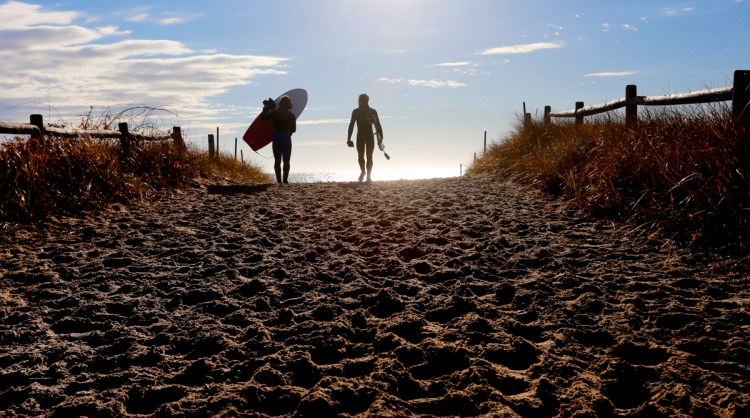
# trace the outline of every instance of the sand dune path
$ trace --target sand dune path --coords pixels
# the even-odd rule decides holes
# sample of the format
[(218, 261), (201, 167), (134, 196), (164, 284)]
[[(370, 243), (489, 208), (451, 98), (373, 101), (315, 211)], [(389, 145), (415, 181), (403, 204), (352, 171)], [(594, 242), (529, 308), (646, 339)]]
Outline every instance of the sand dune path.
[(157, 202), (120, 208), (88, 219), (67, 219), (42, 230), (13, 229), (0, 237), (0, 416), (445, 416), (554, 417), (665, 416), (750, 417), (750, 279), (746, 268), (710, 268), (704, 257), (637, 245), (613, 222), (585, 218), (555, 202), (500, 179), (485, 177), (458, 178), (395, 182), (295, 184), (266, 187), (224, 187), (190, 190)]

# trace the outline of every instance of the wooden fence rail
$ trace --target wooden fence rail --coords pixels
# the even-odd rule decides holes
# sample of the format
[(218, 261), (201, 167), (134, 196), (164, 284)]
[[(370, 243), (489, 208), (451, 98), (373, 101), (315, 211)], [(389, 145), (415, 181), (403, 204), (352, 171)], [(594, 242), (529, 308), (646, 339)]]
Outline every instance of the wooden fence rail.
[(119, 123), (118, 130), (83, 130), (53, 127), (45, 127), (43, 121), (42, 115), (34, 114), (30, 115), (30, 124), (10, 123), (0, 122), (0, 134), (23, 135), (30, 135), (43, 141), (45, 135), (75, 137), (85, 137), (103, 139), (111, 138), (114, 139), (119, 139), (123, 155), (130, 155), (131, 151), (131, 141), (135, 140), (146, 141), (166, 141), (171, 140), (179, 153), (180, 159), (184, 159), (186, 148), (180, 127), (173, 127), (171, 135), (155, 136), (151, 136), (133, 133), (129, 132), (127, 123)]
[[(625, 107), (626, 126), (631, 127), (637, 125), (637, 106), (659, 106), (674, 105), (697, 104), (726, 101), (732, 101), (732, 111), (734, 116), (745, 121), (750, 120), (750, 71), (736, 70), (734, 74), (733, 86), (686, 93), (657, 96), (637, 96), (637, 86), (633, 85), (626, 86), (625, 98), (590, 106), (584, 106), (584, 102), (576, 102), (574, 110), (552, 112), (550, 105), (544, 107), (544, 123), (549, 124), (552, 118), (575, 118), (577, 124), (582, 124), (585, 116), (591, 116), (619, 109)], [(525, 120), (529, 120), (531, 115), (525, 114)]]
[(109, 138), (122, 140), (124, 138), (148, 141), (178, 140), (182, 141), (181, 127), (173, 127), (171, 135), (155, 136), (151, 136), (133, 133), (129, 132), (127, 123), (120, 123), (117, 130), (84, 130), (54, 127), (44, 127), (43, 119), (42, 115), (30, 115), (30, 124), (0, 122), (0, 134), (30, 135), (34, 137), (44, 138), (44, 135), (78, 137), (87, 136), (93, 138), (105, 139)]

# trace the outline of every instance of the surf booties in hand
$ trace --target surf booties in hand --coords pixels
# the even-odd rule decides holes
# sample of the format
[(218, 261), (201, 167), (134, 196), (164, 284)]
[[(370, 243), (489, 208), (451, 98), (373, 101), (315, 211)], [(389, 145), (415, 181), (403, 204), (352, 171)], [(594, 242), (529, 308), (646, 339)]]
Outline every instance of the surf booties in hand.
[(378, 148), (383, 152), (386, 159), (389, 160), (390, 160), (390, 156), (383, 150), (385, 150), (385, 146), (382, 141), (379, 141), (378, 144)]
[(272, 98), (268, 98), (268, 99), (263, 101), (263, 110), (272, 110), (276, 108), (276, 104)]

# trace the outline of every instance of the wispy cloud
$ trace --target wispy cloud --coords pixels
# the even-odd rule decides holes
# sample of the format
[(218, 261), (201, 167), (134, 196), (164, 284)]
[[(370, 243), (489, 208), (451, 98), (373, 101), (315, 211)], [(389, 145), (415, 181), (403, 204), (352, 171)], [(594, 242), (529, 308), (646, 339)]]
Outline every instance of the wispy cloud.
[(196, 19), (202, 16), (201, 14), (184, 14), (186, 13), (178, 14), (171, 13), (167, 14), (163, 13), (157, 14), (152, 13), (152, 8), (149, 6), (143, 6), (119, 12), (116, 14), (128, 22), (141, 23), (152, 23), (165, 26), (180, 24)]
[(489, 55), (512, 54), (517, 54), (530, 53), (539, 50), (561, 48), (564, 44), (557, 42), (539, 42), (537, 43), (533, 43), (516, 45), (499, 47), (487, 49), (481, 52), (480, 55)]
[(464, 87), (467, 85), (461, 82), (450, 80), (436, 80), (434, 79), (424, 80), (411, 79), (406, 81), (408, 84), (414, 86), (420, 86), (434, 88), (453, 88)]
[(611, 26), (610, 24), (605, 22), (606, 23), (602, 23), (602, 31), (605, 32), (609, 32), (611, 28)]
[(619, 72), (601, 72), (585, 74), (584, 77), (617, 77), (628, 76), (633, 75), (638, 73), (635, 71), (621, 71)]
[(405, 79), (384, 77), (380, 77), (378, 81), (391, 84), (398, 84), (404, 82), (408, 85), (422, 87), (439, 88), (451, 88), (466, 87), (465, 83), (452, 80), (423, 79)]
[(639, 30), (638, 28), (633, 26), (629, 24), (623, 24), (622, 27), (624, 29), (630, 31), (638, 32)]
[(449, 62), (434, 64), (430, 66), (439, 67), (459, 67), (471, 65), (471, 62), (467, 61), (462, 61), (458, 62)]
[[(559, 25), (553, 24), (548, 24), (547, 27), (553, 30), (553, 31), (552, 35), (556, 36), (560, 36), (562, 31), (564, 30), (564, 27)], [(545, 35), (545, 37), (548, 37), (548, 35)]]
[(185, 22), (185, 19), (181, 17), (170, 17), (166, 18), (163, 18), (158, 21), (160, 25), (166, 26), (171, 25), (180, 24)]
[(668, 16), (674, 16), (682, 14), (690, 13), (696, 10), (695, 9), (694, 7), (689, 7), (681, 8), (669, 7), (671, 8), (667, 8), (663, 9), (664, 14)]
[(180, 42), (171, 40), (129, 39), (123, 40), (117, 37), (131, 32), (112, 26), (90, 27), (76, 24), (76, 20), (84, 18), (84, 14), (76, 12), (49, 12), (38, 6), (12, 1), (0, 6), (0, 59), (3, 76), (0, 82), (4, 100), (18, 102), (51, 101), (58, 109), (135, 103), (169, 108), (176, 111), (205, 108), (208, 98), (225, 92), (235, 86), (247, 84), (256, 76), (285, 74), (286, 57), (239, 55), (197, 52)]

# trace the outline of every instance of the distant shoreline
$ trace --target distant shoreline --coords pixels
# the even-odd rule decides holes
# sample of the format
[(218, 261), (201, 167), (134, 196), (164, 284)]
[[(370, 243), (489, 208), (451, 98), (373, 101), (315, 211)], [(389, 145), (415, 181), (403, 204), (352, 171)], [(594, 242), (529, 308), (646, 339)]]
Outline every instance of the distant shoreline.
[[(373, 169), (372, 176), (373, 181), (404, 180), (409, 180), (458, 177), (461, 173), (460, 167), (429, 167), (427, 168), (399, 169), (377, 168)], [(353, 181), (357, 181), (359, 170), (348, 170), (324, 172), (295, 172), (291, 170), (289, 180), (293, 183), (343, 182)]]

